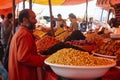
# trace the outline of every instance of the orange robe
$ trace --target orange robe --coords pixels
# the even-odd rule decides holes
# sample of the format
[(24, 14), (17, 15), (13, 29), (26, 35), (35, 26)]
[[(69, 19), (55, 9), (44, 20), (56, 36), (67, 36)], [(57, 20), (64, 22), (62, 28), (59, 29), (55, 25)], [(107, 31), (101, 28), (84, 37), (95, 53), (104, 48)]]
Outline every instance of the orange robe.
[(8, 64), (9, 74), (8, 72), (9, 76), (9, 80), (38, 80), (37, 75), (37, 67), (41, 66), (45, 63), (44, 62), (45, 57), (41, 56), (38, 55), (36, 51), (37, 51), (36, 48), (36, 46), (34, 38), (32, 34), (28, 29), (24, 27), (20, 27), (20, 28), (15, 34), (12, 39), (10, 46), (9, 59), (9, 66)]

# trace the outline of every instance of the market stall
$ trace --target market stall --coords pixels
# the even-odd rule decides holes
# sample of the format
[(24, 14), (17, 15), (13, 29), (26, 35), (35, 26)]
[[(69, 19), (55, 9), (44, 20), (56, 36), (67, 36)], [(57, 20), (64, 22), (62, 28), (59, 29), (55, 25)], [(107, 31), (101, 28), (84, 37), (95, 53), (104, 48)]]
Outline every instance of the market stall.
[[(116, 80), (120, 79), (119, 74), (120, 76), (120, 72), (119, 69), (120, 69), (119, 65), (120, 58), (119, 60), (120, 51), (120, 47), (119, 49), (120, 43), (119, 37), (118, 36), (116, 41), (116, 38), (111, 38), (110, 34), (113, 33), (108, 31), (110, 30), (103, 30), (91, 32), (87, 32), (84, 34), (76, 30), (77, 31), (72, 31), (61, 29), (60, 29), (57, 30), (56, 28), (54, 38), (53, 36), (49, 36), (48, 32), (41, 30), (35, 30), (33, 34), (35, 35), (36, 39), (36, 43), (38, 54), (41, 55), (47, 56), (50, 55), (45, 61), (45, 63), (46, 65), (42, 67), (42, 80), (57, 80), (62, 79), (60, 80), (68, 79), (66, 80), (78, 79), (82, 79), (80, 80), (87, 79), (106, 80)], [(98, 0), (97, 3), (97, 5), (103, 8), (101, 4), (104, 4), (104, 7), (106, 8), (111, 7), (109, 3), (109, 0)], [(60, 4), (67, 5), (67, 1), (70, 1), (68, 0), (66, 0), (66, 2), (62, 0), (59, 1), (61, 1)], [(75, 4), (82, 3), (83, 0), (76, 0), (77, 1), (73, 3)], [(48, 2), (46, 3), (44, 1), (41, 3), (47, 4), (48, 4)], [(117, 18), (119, 19), (119, 15), (116, 14)], [(54, 71), (54, 67), (57, 67), (56, 71), (55, 69)], [(86, 74), (90, 72), (89, 71), (91, 71), (91, 73), (90, 74)], [(35, 0), (38, 1), (35, 3), (38, 3), (39, 0)], [(83, 71), (83, 72), (81, 72), (81, 68)], [(57, 4), (58, 4), (58, 2), (54, 3)], [(106, 4), (108, 4), (106, 7), (105, 3)], [(65, 68), (66, 69), (61, 69), (61, 68)], [(85, 70), (89, 70), (88, 71), (84, 71)], [(67, 71), (65, 70), (68, 69)], [(116, 63), (117, 61), (117, 65)], [(112, 75), (112, 79), (111, 77)]]
[[(117, 65), (119, 65), (119, 59), (116, 57), (118, 56), (120, 51), (119, 50), (119, 42), (120, 40), (114, 40), (112, 37), (111, 39), (108, 33), (106, 37), (106, 35), (103, 31), (103, 33), (98, 33), (100, 32), (94, 33), (88, 33), (84, 34), (86, 38), (87, 39), (83, 40), (80, 38), (79, 40), (75, 38), (70, 38), (69, 41), (64, 41), (67, 37), (68, 39), (68, 35), (65, 39), (65, 37), (60, 40), (60, 38), (56, 37), (51, 37), (51, 40), (45, 42), (45, 40), (48, 40), (46, 36), (40, 39), (38, 43), (37, 43), (40, 47), (39, 43), (43, 44), (42, 41), (44, 41), (44, 49), (45, 50), (39, 51), (44, 53), (41, 54), (54, 56), (54, 58), (52, 56), (50, 59), (51, 62), (51, 59), (56, 59), (62, 61), (60, 62), (65, 62), (61, 60), (63, 60), (68, 61), (64, 63), (69, 63), (63, 65), (65, 68), (67, 65), (69, 66), (72, 67), (73, 65), (68, 65), (70, 63), (69, 60), (70, 59), (70, 61), (73, 55), (72, 54), (74, 53), (76, 57), (80, 56), (81, 52), (84, 56), (82, 56), (86, 58), (84, 54), (87, 52), (90, 56), (99, 57), (112, 60), (117, 60)], [(51, 71), (51, 68), (49, 67), (47, 65), (43, 71), (45, 71), (44, 74), (44, 76), (45, 80), (50, 80), (50, 78), (52, 79), (59, 80), (59, 79), (63, 80), (65, 79), (70, 80), (74, 80), (75, 76), (70, 77), (66, 77), (70, 75), (68, 74), (67, 76), (62, 74), (60, 73), (63, 73), (65, 73), (60, 71), (65, 71), (65, 70), (58, 71), (58, 73), (55, 70), (55, 74), (53, 71), (54, 71), (53, 67)], [(116, 65), (116, 61), (115, 64), (106, 72), (101, 76), (95, 79), (96, 80), (104, 80), (108, 79), (112, 80), (119, 79), (119, 77), (118, 75), (120, 74), (118, 66), (114, 67)], [(59, 41), (55, 44), (53, 43), (57, 41), (53, 41), (51, 46), (46, 46), (46, 49), (45, 46), (45, 45), (49, 45), (53, 39), (52, 38)], [(48, 59), (46, 64), (50, 66), (54, 66), (54, 63), (49, 62), (49, 59)], [(76, 50), (81, 51), (80, 54), (77, 54)], [(66, 60), (66, 58), (65, 59), (61, 59), (65, 57), (69, 58), (69, 59)], [(66, 54), (67, 52), (70, 57), (70, 58), (65, 55), (68, 55)], [(56, 67), (59, 65), (59, 64), (55, 63)], [(77, 59), (77, 58), (74, 60), (79, 60), (82, 58)], [(72, 62), (77, 64), (78, 61), (74, 62)], [(59, 32), (59, 37), (62, 33), (61, 31), (61, 34)], [(80, 75), (79, 75), (75, 77), (80, 77)], [(59, 57), (57, 57), (57, 52), (58, 54)], [(86, 61), (91, 61), (89, 60), (83, 60)], [(89, 67), (87, 64), (86, 68)], [(60, 53), (61, 55), (63, 57), (60, 57)], [(115, 76), (111, 78), (110, 76)], [(89, 45), (91, 48), (88, 48)], [(37, 48), (39, 49), (41, 50), (41, 48)], [(56, 58), (54, 55), (56, 54)], [(62, 66), (61, 63), (60, 64), (60, 66)], [(80, 37), (79, 34), (78, 37)], [(92, 47), (94, 49), (91, 49)], [(96, 61), (100, 62), (97, 60), (96, 60)], [(56, 61), (52, 61), (55, 62), (57, 62)], [(104, 61), (103, 62), (100, 63), (104, 63)], [(104, 64), (102, 65), (106, 66)], [(85, 79), (87, 77), (86, 75)], [(80, 79), (82, 80), (84, 78)], [(60, 68), (59, 66), (58, 69)], [(99, 72), (101, 71), (96, 71)], [(70, 35), (71, 35), (70, 33), (69, 37)], [(74, 37), (73, 35), (72, 37)], [(44, 40), (42, 40), (43, 38)], [(68, 52), (67, 50), (68, 48)], [(64, 55), (62, 55), (63, 53)], [(77, 70), (79, 70), (78, 68)], [(65, 54), (64, 53), (65, 51)], [(70, 54), (71, 52), (71, 55)], [(71, 73), (72, 75), (72, 72)]]
[[(62, 69), (60, 71), (56, 72), (56, 70), (59, 70), (60, 69), (60, 66), (64, 67), (64, 68), (70, 69), (69, 71), (71, 70), (71, 68), (68, 68), (74, 66), (74, 68), (77, 67), (77, 71), (80, 72), (80, 71), (78, 71), (79, 69), (81, 69), (81, 67), (87, 67), (84, 69), (91, 68), (91, 67), (96, 70), (96, 67), (98, 67), (97, 65), (95, 65), (93, 66), (93, 65), (91, 66), (88, 64), (87, 63), (93, 64), (92, 63), (103, 63), (106, 62), (105, 64), (99, 64), (99, 68), (104, 65), (104, 69), (106, 67), (108, 68), (108, 70), (100, 76), (97, 77), (94, 77), (94, 79), (96, 79), (96, 80), (116, 80), (119, 79), (120, 77), (119, 77), (120, 72), (119, 72), (119, 67), (115, 65), (120, 65), (118, 64), (119, 62), (118, 56), (120, 53), (119, 53), (120, 51), (119, 50), (119, 40), (115, 40), (113, 38), (112, 39), (110, 35), (112, 32), (106, 29), (95, 31), (90, 33), (89, 32), (84, 34), (83, 34), (86, 37), (83, 39), (81, 38), (80, 39), (77, 39), (77, 37), (81, 37), (81, 35), (78, 35), (78, 36), (75, 35), (72, 35), (73, 32), (72, 32), (70, 34), (66, 36), (66, 34), (68, 34), (68, 32), (65, 31), (60, 29), (60, 30), (57, 30), (55, 31), (55, 36), (53, 37), (52, 36), (49, 36), (47, 34), (44, 36), (41, 37), (41, 39), (38, 40), (38, 42), (37, 42), (38, 51), (40, 54), (42, 54), (42, 55), (52, 55), (48, 59), (47, 58), (45, 62), (48, 66), (43, 66), (43, 73), (42, 74), (45, 74), (43, 75), (44, 80), (51, 80), (52, 79), (53, 80), (59, 80), (60, 78), (61, 80), (67, 79), (67, 80), (82, 79), (93, 79), (93, 76), (91, 75), (91, 76), (85, 75), (86, 76), (81, 78), (80, 75), (78, 75), (78, 73), (76, 74), (75, 72), (74, 74), (76, 74), (76, 75), (72, 76), (68, 74), (69, 75), (61, 74), (66, 72), (61, 72), (66, 70), (62, 70)], [(102, 4), (104, 4), (104, 7), (103, 7), (103, 5), (100, 5), (101, 8), (105, 8), (106, 9), (108, 8), (108, 9), (111, 9), (111, 5), (110, 5), (108, 0), (102, 2)], [(95, 58), (99, 57), (102, 58), (103, 60), (100, 60), (103, 61), (103, 62), (101, 62)], [(82, 61), (86, 61), (86, 63), (85, 62), (83, 62), (83, 64), (81, 65), (81, 64), (78, 66), (76, 64), (79, 64), (79, 62), (82, 63)], [(106, 60), (110, 60), (110, 61), (112, 60), (113, 61), (113, 65), (112, 62), (106, 62)], [(75, 61), (75, 60), (80, 60), (80, 59), (83, 59), (81, 61)], [(54, 70), (54, 67), (57, 67), (57, 69), (56, 70)], [(72, 64), (72, 61), (75, 61), (75, 62), (73, 62), (73, 63), (75, 63), (75, 64)], [(94, 62), (94, 60), (92, 61), (92, 59), (95, 59), (95, 62)], [(101, 4), (98, 0), (99, 4), (98, 4), (99, 7), (99, 4)], [(86, 58), (91, 60), (86, 60)], [(101, 71), (96, 71), (96, 73)], [(70, 73), (73, 75), (73, 72)], [(55, 59), (55, 61), (51, 61)], [(87, 62), (87, 61), (91, 61), (91, 62)], [(111, 76), (115, 76), (111, 78)], [(108, 4), (107, 6), (105, 4)], [(66, 41), (66, 38), (68, 41)], [(71, 60), (71, 59), (74, 59), (74, 60)], [(117, 61), (117, 64), (116, 64), (116, 61)], [(93, 71), (90, 72), (93, 73)], [(83, 71), (81, 75), (83, 74)], [(71, 62), (68, 61), (70, 60)], [(71, 38), (70, 36), (72, 36)], [(66, 57), (68, 58), (66, 59)], [(67, 65), (68, 67), (66, 67)], [(110, 67), (108, 68), (108, 66)], [(80, 68), (78, 68), (79, 66)], [(78, 76), (76, 76), (77, 74)], [(63, 38), (60, 38), (63, 37)], [(43, 43), (44, 43), (44, 46)], [(43, 45), (43, 46), (40, 45)], [(67, 55), (68, 52), (68, 55)], [(85, 63), (85, 66), (84, 63)], [(103, 71), (103, 70), (100, 70)], [(52, 67), (53, 66), (53, 68)]]
[(107, 23), (109, 20), (110, 13), (112, 13), (115, 15), (116, 21), (116, 25), (118, 25), (119, 27), (120, 23), (120, 14), (119, 16), (120, 10), (119, 11), (120, 7), (119, 4), (120, 6), (120, 1), (118, 0), (97, 0), (97, 6), (101, 7), (103, 9), (107, 10), (109, 12), (108, 17), (108, 19)]

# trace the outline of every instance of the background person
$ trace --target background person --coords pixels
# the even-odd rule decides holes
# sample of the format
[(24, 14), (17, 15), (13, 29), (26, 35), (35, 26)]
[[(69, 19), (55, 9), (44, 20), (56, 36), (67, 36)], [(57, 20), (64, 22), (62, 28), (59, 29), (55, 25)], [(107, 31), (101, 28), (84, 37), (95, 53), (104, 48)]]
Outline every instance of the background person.
[(60, 14), (58, 14), (57, 17), (56, 27), (59, 28), (59, 27), (63, 27), (64, 21), (62, 18), (62, 15)]
[(69, 16), (70, 22), (71, 20), (70, 29), (71, 31), (78, 30), (78, 25), (76, 16), (72, 13), (70, 13)]
[(10, 13), (6, 16), (8, 17), (2, 22), (1, 27), (1, 42), (3, 46), (4, 50), (5, 53), (5, 49), (7, 45), (9, 37), (11, 33), (12, 27), (13, 23), (12, 25), (13, 18), (12, 13)]

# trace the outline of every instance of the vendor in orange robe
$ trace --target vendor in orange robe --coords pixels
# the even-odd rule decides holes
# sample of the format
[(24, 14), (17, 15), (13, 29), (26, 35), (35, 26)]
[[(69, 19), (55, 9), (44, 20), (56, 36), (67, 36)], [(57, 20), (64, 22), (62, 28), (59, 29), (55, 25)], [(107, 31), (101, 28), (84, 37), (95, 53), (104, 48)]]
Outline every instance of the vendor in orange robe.
[(34, 12), (32, 10), (28, 9), (25, 9), (21, 11), (19, 16), (19, 20), (20, 26), (18, 30), (14, 35), (11, 42), (10, 46), (9, 59), (9, 69), (8, 67), (9, 71), (8, 69), (9, 75), (9, 80), (38, 80), (37, 75), (37, 67), (39, 67), (43, 65), (44, 64), (44, 60), (46, 57), (38, 55), (37, 53), (35, 41), (34, 37), (32, 33), (32, 32), (35, 27), (35, 23), (37, 22), (35, 18), (36, 17)]

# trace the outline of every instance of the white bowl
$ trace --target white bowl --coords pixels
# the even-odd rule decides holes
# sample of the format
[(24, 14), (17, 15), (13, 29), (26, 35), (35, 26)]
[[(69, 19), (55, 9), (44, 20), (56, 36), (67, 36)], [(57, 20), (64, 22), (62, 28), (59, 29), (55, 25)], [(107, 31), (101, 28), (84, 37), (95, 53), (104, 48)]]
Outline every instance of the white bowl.
[(94, 56), (102, 57), (105, 58), (116, 59), (117, 57), (118, 56), (113, 56), (105, 55), (93, 52), (92, 52)]
[(110, 34), (110, 38), (114, 38), (112, 39), (116, 38), (114, 39), (120, 39), (120, 34)]
[(110, 68), (116, 65), (116, 64), (115, 60), (114, 63), (109, 65), (103, 66), (71, 66), (67, 65), (53, 64), (45, 61), (46, 64), (50, 66), (55, 73), (60, 76), (71, 79), (75, 79), (86, 80), (91, 80), (92, 78), (92, 80), (103, 76)]

